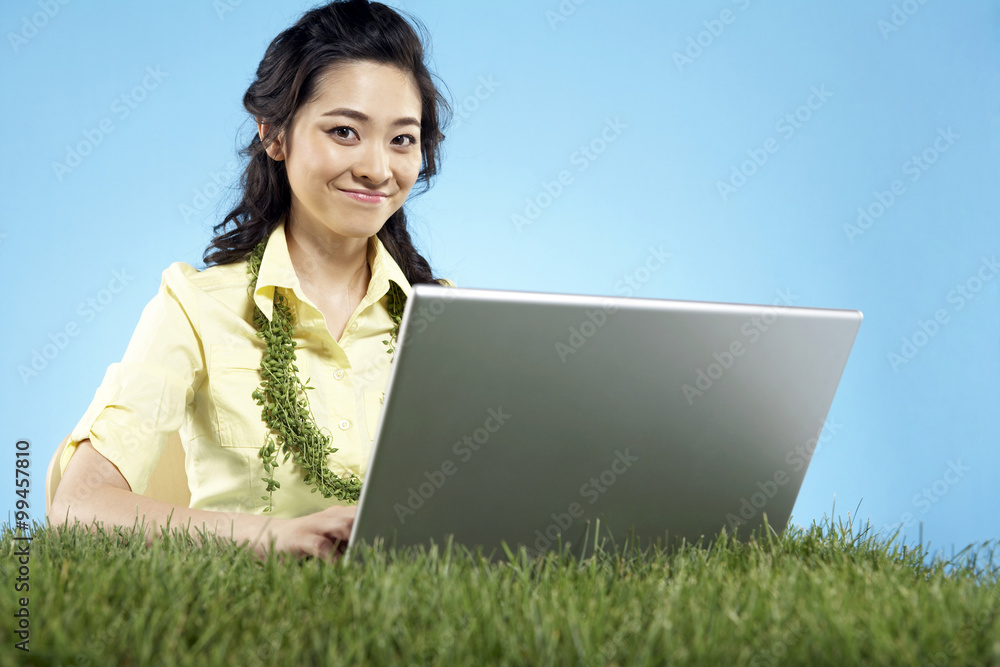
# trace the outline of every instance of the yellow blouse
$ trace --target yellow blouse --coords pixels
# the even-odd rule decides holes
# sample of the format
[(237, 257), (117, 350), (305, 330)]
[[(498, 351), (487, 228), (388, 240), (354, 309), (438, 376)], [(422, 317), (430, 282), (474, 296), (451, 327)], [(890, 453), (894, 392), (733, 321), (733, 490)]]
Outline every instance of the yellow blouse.
[[(193, 508), (230, 512), (260, 513), (265, 506), (265, 472), (257, 451), (265, 442), (267, 427), (261, 420), (261, 408), (250, 395), (260, 384), (259, 366), (264, 347), (253, 326), (246, 261), (199, 270), (177, 261), (164, 270), (159, 290), (144, 309), (121, 362), (111, 364), (88, 409), (72, 431), (60, 464), (63, 471), (80, 441), (89, 437), (94, 448), (117, 466), (134, 492), (142, 493), (171, 433), (180, 431)], [(311, 388), (307, 395), (317, 424), (331, 435), (331, 446), (338, 450), (327, 459), (333, 473), (353, 472), (364, 480), (392, 359), (384, 343), (393, 325), (387, 309), (389, 281), (397, 283), (408, 297), (412, 289), (400, 268), (375, 236), (369, 244), (370, 281), (366, 295), (350, 318), (339, 343), (330, 334), (323, 315), (302, 291), (289, 256), (283, 222), (271, 234), (262, 259), (254, 300), (268, 319), (272, 315), (274, 289), (281, 289), (293, 311), (298, 375)], [(302, 481), (302, 471), (279, 452), (271, 515), (291, 518), (345, 502), (327, 498)]]

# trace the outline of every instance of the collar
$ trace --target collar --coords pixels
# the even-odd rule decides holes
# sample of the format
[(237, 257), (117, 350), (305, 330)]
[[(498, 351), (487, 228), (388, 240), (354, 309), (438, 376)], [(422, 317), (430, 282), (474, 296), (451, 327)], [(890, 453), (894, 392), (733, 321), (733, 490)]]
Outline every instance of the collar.
[[(315, 306), (305, 295), (290, 259), (285, 232), (285, 223), (283, 219), (271, 233), (268, 239), (261, 262), (256, 289), (253, 297), (254, 301), (266, 317), (270, 320), (273, 313), (273, 297), (276, 286), (292, 291), (298, 299)], [(408, 299), (412, 288), (401, 269), (376, 235), (369, 238), (368, 259), (371, 270), (371, 278), (365, 298), (364, 303), (368, 304), (377, 302), (388, 293), (390, 281), (396, 283)]]

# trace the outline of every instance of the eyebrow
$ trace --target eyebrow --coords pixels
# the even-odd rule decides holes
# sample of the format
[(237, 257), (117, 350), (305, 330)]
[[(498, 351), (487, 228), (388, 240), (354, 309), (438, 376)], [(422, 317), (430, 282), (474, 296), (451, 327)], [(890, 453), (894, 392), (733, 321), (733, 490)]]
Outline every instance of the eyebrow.
[[(321, 114), (321, 116), (342, 116), (354, 119), (362, 123), (370, 123), (371, 119), (368, 115), (356, 110), (348, 108), (337, 108)], [(413, 125), (419, 129), (421, 125), (419, 120), (413, 117), (402, 117), (395, 120), (391, 123), (391, 127), (396, 127)]]

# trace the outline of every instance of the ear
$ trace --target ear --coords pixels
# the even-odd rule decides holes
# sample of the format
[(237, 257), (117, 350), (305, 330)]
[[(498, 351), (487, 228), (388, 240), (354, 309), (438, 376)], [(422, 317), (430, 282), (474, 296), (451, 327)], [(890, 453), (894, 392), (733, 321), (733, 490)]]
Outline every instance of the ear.
[[(266, 145), (265, 149), (268, 155), (273, 159), (277, 161), (281, 161), (285, 159), (284, 147), (282, 142), (283, 137), (279, 132), (279, 136), (274, 138), (270, 144)], [(258, 121), (258, 131), (262, 144), (265, 140), (265, 137), (272, 125)]]

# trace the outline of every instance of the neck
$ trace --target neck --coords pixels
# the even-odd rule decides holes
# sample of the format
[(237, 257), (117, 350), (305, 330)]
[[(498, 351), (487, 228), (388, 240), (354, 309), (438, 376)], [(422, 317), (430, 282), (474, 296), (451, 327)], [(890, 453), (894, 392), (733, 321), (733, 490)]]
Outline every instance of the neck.
[(314, 229), (307, 225), (296, 223), (290, 216), (285, 228), (287, 245), (290, 258), (300, 283), (338, 293), (347, 290), (356, 290), (359, 282), (366, 286), (371, 273), (368, 264), (368, 238), (347, 238), (328, 231)]

